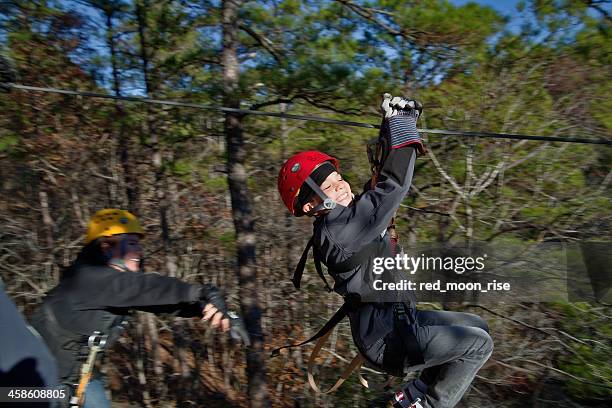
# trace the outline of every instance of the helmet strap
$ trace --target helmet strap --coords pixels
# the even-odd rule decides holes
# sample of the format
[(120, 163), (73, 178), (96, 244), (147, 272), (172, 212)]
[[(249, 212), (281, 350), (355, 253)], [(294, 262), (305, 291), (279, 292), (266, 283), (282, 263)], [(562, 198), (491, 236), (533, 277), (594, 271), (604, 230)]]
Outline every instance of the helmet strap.
[(108, 262), (109, 266), (115, 267), (120, 269), (123, 271), (128, 271), (127, 267), (123, 258), (113, 258)]
[(312, 189), (314, 193), (318, 195), (318, 196), (324, 201), (306, 214), (312, 215), (318, 212), (323, 211), (329, 211), (333, 209), (337, 206), (337, 203), (328, 197), (327, 196), (316, 182), (309, 176), (305, 181), (308, 186)]

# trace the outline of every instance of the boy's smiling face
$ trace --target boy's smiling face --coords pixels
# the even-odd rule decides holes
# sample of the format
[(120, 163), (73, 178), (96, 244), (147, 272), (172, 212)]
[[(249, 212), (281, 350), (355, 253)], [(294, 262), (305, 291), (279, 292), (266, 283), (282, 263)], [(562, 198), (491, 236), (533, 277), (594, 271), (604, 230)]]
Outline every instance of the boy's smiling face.
[[(320, 186), (322, 191), (332, 200), (338, 204), (347, 207), (353, 199), (353, 196), (350, 185), (346, 182), (338, 172), (334, 171), (328, 176)], [(315, 194), (312, 200), (305, 204), (302, 208), (305, 214), (317, 207), (323, 200), (319, 196)]]

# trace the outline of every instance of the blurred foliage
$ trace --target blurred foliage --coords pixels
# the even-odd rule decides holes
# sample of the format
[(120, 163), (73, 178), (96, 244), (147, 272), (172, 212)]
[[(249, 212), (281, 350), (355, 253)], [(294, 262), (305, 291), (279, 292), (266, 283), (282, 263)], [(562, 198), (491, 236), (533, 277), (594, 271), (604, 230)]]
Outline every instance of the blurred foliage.
[[(570, 343), (570, 352), (559, 357), (559, 368), (575, 376), (592, 383), (590, 384), (572, 379), (566, 385), (570, 393), (583, 400), (600, 400), (605, 401), (610, 395), (609, 389), (612, 385), (612, 369), (608, 363), (609, 357), (609, 342), (612, 335), (612, 325), (606, 315), (602, 314), (607, 309), (586, 303), (575, 303), (571, 304), (557, 304), (552, 306), (560, 313), (559, 325), (560, 329), (577, 337), (581, 341)], [(600, 387), (601, 385), (609, 387), (608, 389)]]

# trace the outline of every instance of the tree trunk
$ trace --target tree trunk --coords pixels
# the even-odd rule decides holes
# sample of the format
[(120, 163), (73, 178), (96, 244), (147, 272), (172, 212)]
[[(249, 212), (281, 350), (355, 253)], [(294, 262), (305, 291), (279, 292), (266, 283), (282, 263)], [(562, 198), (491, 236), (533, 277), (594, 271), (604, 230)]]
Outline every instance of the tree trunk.
[[(119, 101), (115, 101), (115, 110), (119, 124), (119, 132), (117, 136), (119, 155), (124, 176), (125, 190), (127, 201), (127, 207), (130, 212), (139, 213), (138, 208), (138, 186), (136, 182), (135, 173), (129, 151), (131, 139), (129, 135), (126, 131), (125, 112)], [(112, 76), (113, 80), (113, 91), (115, 96), (121, 96), (121, 83), (119, 73), (117, 51), (114, 36), (114, 26), (113, 21), (115, 10), (112, 5), (108, 5), (104, 10), (106, 21), (106, 42), (110, 52)]]
[[(152, 108), (148, 104), (145, 125), (145, 132), (150, 138), (153, 169), (154, 173), (153, 190), (154, 198), (159, 209), (162, 241), (164, 249), (164, 254), (168, 254), (169, 237), (166, 217), (165, 194), (163, 183), (164, 178), (162, 158), (159, 142), (159, 136), (154, 122)], [(146, 12), (149, 7), (147, 0), (138, 0), (135, 4), (135, 11), (138, 27), (140, 46), (140, 61), (145, 85), (146, 97), (151, 98), (155, 97), (156, 84), (151, 77), (151, 58), (153, 52), (148, 45), (147, 30), (147, 17)], [(151, 357), (153, 368), (156, 378), (154, 385), (162, 395), (166, 393), (165, 384), (163, 380), (163, 367), (159, 355), (159, 342), (155, 317), (151, 314), (147, 319), (148, 334), (151, 341)], [(156, 270), (161, 271), (162, 262), (155, 259), (153, 263)], [(141, 209), (145, 207), (143, 202)]]
[[(258, 292), (255, 245), (256, 239), (250, 201), (248, 194), (245, 164), (246, 152), (243, 138), (242, 115), (228, 113), (225, 118), (224, 129), (227, 141), (228, 157), (227, 167), (233, 219), (236, 233), (236, 244), (238, 260), (238, 274), (241, 309), (246, 325), (251, 337), (252, 344), (247, 353), (247, 366), (248, 392), (251, 407), (264, 407), (269, 406), (264, 358), (264, 341), (261, 325), (261, 316), (262, 312)], [(238, 44), (238, 12), (242, 1), (236, 0), (227, 0), (222, 3), (223, 48), (223, 70), (224, 106), (238, 108), (240, 104), (238, 84), (239, 80), (239, 65), (237, 52)]]

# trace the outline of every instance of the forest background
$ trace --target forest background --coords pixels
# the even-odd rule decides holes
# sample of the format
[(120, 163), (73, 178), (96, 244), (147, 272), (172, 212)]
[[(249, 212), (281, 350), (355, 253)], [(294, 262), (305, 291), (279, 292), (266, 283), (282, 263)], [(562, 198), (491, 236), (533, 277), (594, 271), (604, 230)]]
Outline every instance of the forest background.
[[(362, 406), (377, 393), (361, 388), (354, 375), (338, 392), (324, 397), (309, 390), (304, 369), (312, 345), (269, 359), (271, 349), (313, 334), (342, 302), (338, 296), (326, 293), (310, 265), (301, 291), (294, 290), (289, 278), (311, 233), (310, 219), (290, 217), (276, 192), (277, 169), (291, 154), (306, 149), (322, 150), (340, 159), (343, 173), (355, 187), (370, 178), (365, 146), (377, 130), (184, 108), (156, 106), (15, 90), (0, 95), (0, 268), (7, 292), (27, 317), (58, 279), (61, 271), (79, 251), (88, 218), (101, 207), (123, 207), (139, 215), (146, 229), (146, 268), (193, 282), (211, 282), (226, 290), (231, 306), (242, 311), (255, 343), (247, 352), (195, 321), (139, 313), (109, 355), (106, 366), (114, 404), (128, 403), (139, 406), (206, 406), (343, 407)], [(504, 3), (511, 17), (488, 5), (464, 2), (371, 0), (305, 1), (62, 0), (0, 2), (0, 36), (23, 84), (319, 116), (378, 124), (380, 95), (386, 91), (415, 98), (425, 105), (419, 127), (612, 139), (612, 20), (609, 0), (534, 0)], [(474, 138), (423, 134), (430, 152), (418, 160), (413, 186), (399, 213), (398, 226), (403, 242), (483, 241), (502, 246), (558, 242), (610, 241), (612, 237), (611, 171), (612, 151), (608, 146)], [(461, 407), (609, 406), (612, 394), (609, 306), (601, 302), (515, 302), (492, 305), (428, 303), (421, 307), (469, 311), (482, 315), (490, 324), (496, 348)], [(345, 360), (354, 354), (348, 323), (344, 321), (325, 348), (319, 363), (318, 379), (328, 384), (337, 377)], [(365, 371), (370, 378), (382, 380), (382, 376)]]

